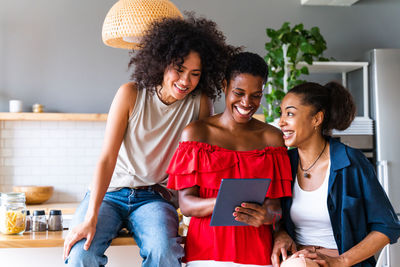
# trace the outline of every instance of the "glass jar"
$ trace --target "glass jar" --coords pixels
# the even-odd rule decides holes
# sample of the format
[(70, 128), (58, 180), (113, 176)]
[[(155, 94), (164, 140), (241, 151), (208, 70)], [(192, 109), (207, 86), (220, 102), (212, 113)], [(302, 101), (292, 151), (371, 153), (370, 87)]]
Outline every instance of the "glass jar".
[(46, 231), (47, 229), (47, 222), (44, 210), (35, 210), (33, 214), (32, 221), (32, 232), (39, 232)]
[(25, 193), (1, 193), (0, 198), (0, 232), (4, 234), (22, 234), (25, 230), (26, 212), (25, 197)]

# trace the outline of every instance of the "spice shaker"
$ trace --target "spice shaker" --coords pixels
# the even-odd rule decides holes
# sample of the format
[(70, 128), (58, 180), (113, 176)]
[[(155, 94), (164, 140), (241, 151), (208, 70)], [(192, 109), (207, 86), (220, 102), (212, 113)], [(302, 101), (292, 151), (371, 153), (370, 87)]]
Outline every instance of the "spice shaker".
[(30, 231), (32, 226), (32, 219), (30, 213), (30, 212), (28, 209), (26, 212), (26, 226), (25, 231)]
[(62, 215), (61, 210), (50, 210), (50, 213), (48, 221), (48, 230), (51, 231), (61, 231), (63, 230), (62, 219)]
[(46, 231), (47, 225), (45, 214), (45, 211), (43, 210), (35, 210), (33, 214), (32, 221), (32, 230), (33, 232), (37, 232)]

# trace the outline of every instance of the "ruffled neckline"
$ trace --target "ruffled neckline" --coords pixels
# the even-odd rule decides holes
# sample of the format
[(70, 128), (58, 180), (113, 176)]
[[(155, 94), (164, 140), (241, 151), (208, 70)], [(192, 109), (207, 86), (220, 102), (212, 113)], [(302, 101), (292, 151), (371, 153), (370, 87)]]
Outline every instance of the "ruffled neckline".
[(196, 141), (182, 141), (178, 143), (180, 147), (195, 147), (203, 149), (209, 151), (222, 151), (226, 152), (243, 153), (261, 153), (270, 152), (268, 153), (275, 152), (287, 152), (287, 148), (285, 147), (276, 147), (268, 146), (262, 149), (257, 149), (244, 151), (238, 150), (233, 150), (221, 147), (222, 146), (208, 144), (208, 143)]

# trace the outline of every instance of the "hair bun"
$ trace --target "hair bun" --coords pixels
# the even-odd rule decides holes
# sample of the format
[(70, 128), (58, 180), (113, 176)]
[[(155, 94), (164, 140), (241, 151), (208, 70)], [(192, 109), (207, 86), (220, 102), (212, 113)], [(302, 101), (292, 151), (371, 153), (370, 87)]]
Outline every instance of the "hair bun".
[(349, 91), (338, 82), (333, 81), (328, 83), (323, 87), (328, 89), (329, 96), (331, 105), (330, 106), (330, 116), (329, 121), (327, 124), (327, 128), (330, 130), (335, 129), (340, 130), (344, 130), (348, 128), (351, 124), (355, 117), (356, 107), (352, 96)]

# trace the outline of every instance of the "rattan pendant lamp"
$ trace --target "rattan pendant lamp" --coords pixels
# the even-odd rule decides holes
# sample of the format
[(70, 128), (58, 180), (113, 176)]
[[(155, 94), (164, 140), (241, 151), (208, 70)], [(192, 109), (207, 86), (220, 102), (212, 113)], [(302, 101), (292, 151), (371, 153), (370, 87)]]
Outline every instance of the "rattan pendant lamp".
[(166, 17), (179, 17), (183, 18), (182, 14), (174, 4), (168, 0), (120, 0), (116, 3), (115, 3), (109, 11), (105, 19), (102, 30), (102, 38), (104, 43), (109, 46), (117, 48), (132, 49), (137, 49), (144, 31), (152, 21)]

